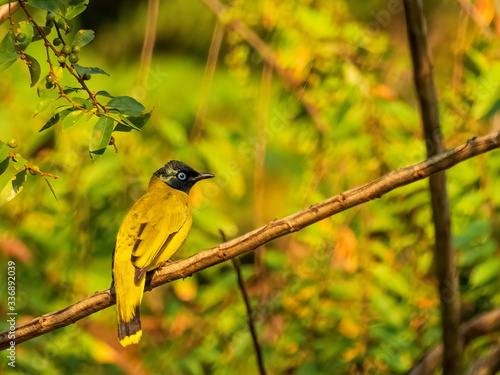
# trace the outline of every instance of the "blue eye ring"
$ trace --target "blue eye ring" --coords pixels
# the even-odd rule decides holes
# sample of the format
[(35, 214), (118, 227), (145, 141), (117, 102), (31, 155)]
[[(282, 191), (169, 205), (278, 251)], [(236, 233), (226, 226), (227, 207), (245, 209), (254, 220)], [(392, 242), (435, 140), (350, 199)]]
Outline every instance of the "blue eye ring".
[(177, 174), (177, 178), (181, 181), (185, 181), (187, 177), (187, 176), (184, 172), (180, 172)]

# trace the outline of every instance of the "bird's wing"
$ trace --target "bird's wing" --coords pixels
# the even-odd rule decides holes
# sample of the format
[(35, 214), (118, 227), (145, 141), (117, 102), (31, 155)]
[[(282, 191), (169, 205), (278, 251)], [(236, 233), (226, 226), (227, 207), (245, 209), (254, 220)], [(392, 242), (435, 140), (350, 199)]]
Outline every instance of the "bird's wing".
[(136, 267), (135, 282), (140, 282), (150, 266), (154, 265), (157, 259), (161, 253), (168, 245), (187, 220), (190, 210), (188, 206), (188, 202), (178, 198), (175, 194), (169, 194), (160, 199), (156, 196), (150, 195), (146, 195), (135, 205), (131, 211), (132, 219), (135, 223), (129, 235), (133, 236), (131, 260), (132, 264)]

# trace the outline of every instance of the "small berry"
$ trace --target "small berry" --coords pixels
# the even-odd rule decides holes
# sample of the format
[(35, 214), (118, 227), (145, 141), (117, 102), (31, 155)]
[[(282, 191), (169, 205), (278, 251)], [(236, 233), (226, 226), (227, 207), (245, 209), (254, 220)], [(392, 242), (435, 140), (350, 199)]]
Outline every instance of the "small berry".
[(15, 139), (13, 138), (8, 141), (8, 146), (11, 148), (16, 148), (18, 145), (18, 141)]
[(53, 83), (55, 79), (53, 75), (52, 74), (48, 74), (50, 75), (47, 75), (46, 80), (46, 82), (51, 84), (52, 83)]
[(52, 28), (54, 26), (54, 22), (52, 21), (47, 20), (45, 23), (45, 26), (49, 28)]
[(30, 168), (29, 171), (31, 175), (35, 175), (38, 174), (38, 173), (40, 170), (38, 166), (33, 166), (31, 170)]
[(79, 59), (78, 55), (73, 53), (69, 55), (69, 61), (73, 64), (77, 63)]
[(57, 25), (58, 28), (63, 29), (65, 30), (66, 28), (66, 24), (65, 20), (61, 18), (61, 19), (58, 20)]
[(54, 85), (53, 83), (49, 83), (47, 81), (45, 85), (46, 89), (52, 89)]
[(62, 40), (59, 38), (55, 38), (53, 41), (54, 46), (58, 46), (62, 44)]
[(20, 33), (16, 36), (18, 37), (16, 38), (18, 42), (22, 43), (23, 42), (26, 40), (26, 34), (24, 33)]
[(73, 45), (72, 47), (72, 51), (75, 55), (76, 54), (80, 53), (80, 47), (75, 45)]
[(55, 20), (55, 15), (52, 13), (48, 13), (46, 17), (46, 20), (50, 22), (54, 22)]
[(70, 55), (72, 51), (72, 50), (71, 46), (67, 45), (64, 45), (62, 49), (61, 50), (62, 53), (66, 55)]
[(82, 80), (90, 80), (91, 78), (91, 74), (87, 73), (85, 73), (82, 78), (84, 79)]
[(58, 57), (58, 60), (59, 64), (64, 64), (66, 61), (66, 56), (64, 55), (62, 55)]

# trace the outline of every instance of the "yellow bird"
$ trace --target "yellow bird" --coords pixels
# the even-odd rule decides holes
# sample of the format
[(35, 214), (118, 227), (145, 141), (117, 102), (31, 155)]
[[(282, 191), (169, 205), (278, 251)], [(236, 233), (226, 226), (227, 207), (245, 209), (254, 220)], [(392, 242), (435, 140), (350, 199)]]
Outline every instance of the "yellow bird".
[(192, 207), (190, 203), (188, 193), (195, 183), (201, 180), (214, 177), (211, 173), (199, 173), (182, 162), (171, 160), (162, 168), (156, 171), (150, 181), (147, 192), (136, 202), (125, 218), (118, 232), (113, 258), (113, 282), (116, 294), (118, 329), (118, 337), (122, 347), (138, 343), (142, 335), (140, 316), (140, 307), (144, 290), (146, 273), (162, 265), (182, 246), (187, 237), (192, 224)]

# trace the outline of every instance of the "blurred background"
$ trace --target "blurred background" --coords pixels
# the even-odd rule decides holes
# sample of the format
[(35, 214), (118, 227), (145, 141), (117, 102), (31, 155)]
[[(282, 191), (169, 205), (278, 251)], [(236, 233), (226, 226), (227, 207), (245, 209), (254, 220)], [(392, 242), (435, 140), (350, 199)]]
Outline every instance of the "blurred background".
[[(422, 161), (426, 156), (416, 101), (402, 4), (394, 1), (267, 0), (235, 1), (225, 20), (241, 19), (275, 52), (278, 64), (289, 72), (284, 80), (242, 36), (220, 22), (216, 34), (217, 17), (202, 0), (173, 0), (160, 2), (155, 46), (148, 74), (140, 76), (141, 53), (147, 21), (148, 1), (90, 1), (87, 11), (69, 23), (71, 31), (94, 29), (97, 37), (80, 52), (80, 65), (102, 67), (111, 76), (93, 75), (88, 84), (92, 91), (105, 90), (114, 95), (131, 95), (153, 112), (142, 132), (114, 133), (118, 154), (111, 147), (94, 163), (87, 152), (92, 127), (83, 121), (64, 132), (59, 125), (38, 133), (52, 113), (37, 113), (37, 91), (29, 86), (29, 72), (20, 60), (2, 74), (0, 88), (0, 140), (18, 139), (17, 151), (40, 169), (61, 177), (51, 181), (58, 203), (41, 177), (29, 175), (22, 194), (0, 208), (0, 264), (16, 261), (17, 311), (20, 322), (57, 310), (111, 285), (111, 256), (119, 225), (135, 201), (144, 193), (151, 175), (170, 159), (181, 160), (198, 170), (214, 173), (216, 178), (197, 185), (190, 194), (195, 208), (192, 232), (175, 261), (221, 243), (220, 229), (230, 239), (266, 223), (373, 180), (390, 171)], [(419, 181), (276, 241), (240, 258), (266, 367), (269, 374), (403, 373), (430, 348), (440, 342), (440, 311), (433, 265), (433, 230), (427, 181)], [(146, 293), (142, 305), (143, 338), (139, 345), (123, 349), (117, 341), (115, 306), (67, 327), (18, 345), (15, 374), (254, 374), (258, 372), (244, 305), (232, 264), (227, 262)], [(443, 130), (448, 149), (499, 129), (500, 55), (500, 9), (494, 0), (424, 2), (433, 54)], [(458, 254), (463, 321), (500, 306), (500, 153), (495, 151), (462, 163), (447, 171), (454, 241)], [(464, 352), (466, 363), (485, 355), (500, 336), (498, 331), (475, 340)], [(41, 58), (42, 76), (48, 72), (42, 43), (31, 45), (28, 53)], [(221, 37), (220, 48), (211, 49), (217, 60), (207, 65), (210, 45)], [(16, 171), (11, 167), (0, 178), (2, 188)], [(0, 303), (0, 315), (6, 316), (6, 303)], [(9, 31), (6, 23), (0, 26), (2, 37)], [(45, 12), (33, 10), (35, 17), (45, 17)], [(2, 319), (0, 329), (7, 330), (7, 322)], [(5, 369), (7, 360), (2, 354), (0, 362)]]

